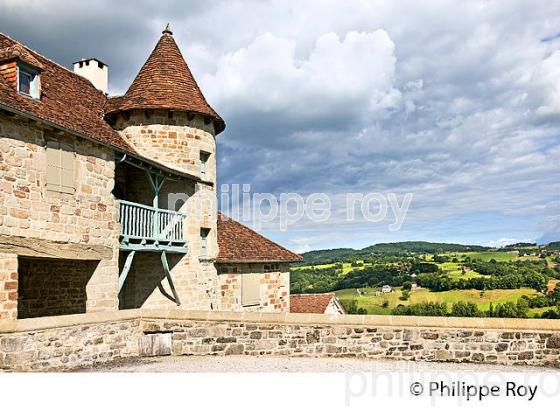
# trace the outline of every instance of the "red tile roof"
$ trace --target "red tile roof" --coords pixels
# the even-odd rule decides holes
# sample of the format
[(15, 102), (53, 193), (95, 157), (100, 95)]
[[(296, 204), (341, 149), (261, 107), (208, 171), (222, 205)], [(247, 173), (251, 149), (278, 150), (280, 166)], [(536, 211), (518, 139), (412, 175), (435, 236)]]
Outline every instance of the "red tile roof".
[(19, 43), (16, 43), (9, 47), (3, 48), (0, 51), (0, 63), (10, 60), (15, 59), (19, 60), (27, 64), (40, 70), (42, 70), (44, 67), (34, 56)]
[(134, 109), (170, 109), (191, 112), (201, 114), (215, 120), (216, 133), (223, 131), (225, 127), (224, 121), (212, 108), (205, 99), (179, 49), (170, 31), (166, 28), (148, 59), (140, 70), (133, 82), (125, 94), (120, 97), (109, 98), (106, 109), (107, 114)]
[(329, 293), (317, 294), (294, 294), (290, 295), (290, 313), (314, 313), (323, 314), (328, 306), (332, 299), (336, 297), (334, 292)]
[(255, 262), (259, 261), (266, 262), (293, 262), (302, 260), (301, 256), (283, 247), (268, 239), (242, 224), (220, 213), (218, 214), (217, 231), (219, 253), (217, 257), (217, 262)]
[(18, 43), (0, 32), (0, 54), (10, 55), (15, 49), (26, 63), (31, 58), (42, 66), (40, 99), (36, 100), (18, 94), (16, 89), (8, 84), (6, 80), (0, 76), (0, 103), (16, 110), (85, 136), (128, 152), (134, 152), (133, 148), (103, 119), (106, 96), (92, 85), (89, 81)]

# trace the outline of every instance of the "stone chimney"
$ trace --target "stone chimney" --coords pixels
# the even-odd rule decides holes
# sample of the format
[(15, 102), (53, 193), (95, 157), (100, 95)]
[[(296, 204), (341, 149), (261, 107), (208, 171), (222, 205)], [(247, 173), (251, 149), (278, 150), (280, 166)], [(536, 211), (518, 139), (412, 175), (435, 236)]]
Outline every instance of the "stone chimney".
[(106, 64), (95, 58), (91, 58), (89, 59), (83, 59), (73, 63), (74, 72), (90, 81), (97, 89), (107, 94), (108, 92), (108, 67)]

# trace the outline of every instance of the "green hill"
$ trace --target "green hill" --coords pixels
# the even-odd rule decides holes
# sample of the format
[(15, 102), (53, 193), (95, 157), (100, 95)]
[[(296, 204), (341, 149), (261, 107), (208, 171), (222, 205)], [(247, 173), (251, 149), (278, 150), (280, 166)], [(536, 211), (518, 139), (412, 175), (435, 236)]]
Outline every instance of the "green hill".
[(383, 243), (375, 244), (362, 249), (342, 248), (319, 250), (302, 253), (304, 259), (301, 264), (309, 265), (318, 264), (325, 264), (349, 260), (356, 260), (364, 258), (374, 255), (400, 255), (412, 253), (426, 253), (463, 252), (479, 252), (491, 249), (487, 247), (475, 245), (468, 245), (444, 243), (437, 243), (421, 241), (409, 241), (405, 242)]

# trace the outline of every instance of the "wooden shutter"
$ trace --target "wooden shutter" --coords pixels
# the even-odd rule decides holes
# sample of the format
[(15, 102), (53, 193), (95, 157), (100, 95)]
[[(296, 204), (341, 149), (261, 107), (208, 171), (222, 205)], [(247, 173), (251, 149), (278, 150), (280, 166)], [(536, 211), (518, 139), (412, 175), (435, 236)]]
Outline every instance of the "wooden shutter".
[(47, 155), (47, 189), (52, 190), (58, 191), (61, 184), (61, 171), (60, 167), (61, 159), (60, 144), (58, 141), (48, 140), (47, 143), (47, 147), (46, 151)]
[(47, 140), (47, 189), (60, 192), (69, 193), (75, 193), (75, 187), (74, 178), (75, 166), (74, 147), (69, 144), (62, 144), (61, 142), (54, 140)]
[(260, 274), (241, 274), (241, 303), (243, 306), (260, 305)]
[(74, 147), (68, 144), (61, 144), (61, 192), (74, 193), (75, 189), (74, 178), (75, 156), (74, 151)]

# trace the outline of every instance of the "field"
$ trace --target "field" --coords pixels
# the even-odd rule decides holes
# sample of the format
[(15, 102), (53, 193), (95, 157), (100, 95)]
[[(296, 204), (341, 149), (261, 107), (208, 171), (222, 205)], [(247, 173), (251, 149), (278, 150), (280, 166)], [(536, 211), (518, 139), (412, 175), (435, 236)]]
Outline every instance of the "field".
[[(385, 315), (390, 314), (391, 310), (399, 304), (407, 305), (411, 303), (428, 302), (444, 302), (448, 304), (450, 309), (452, 303), (460, 301), (476, 303), (480, 310), (488, 310), (490, 302), (497, 303), (502, 303), (510, 301), (515, 302), (523, 295), (535, 295), (536, 291), (528, 288), (487, 290), (482, 292), (477, 290), (456, 290), (441, 292), (432, 292), (426, 289), (413, 290), (410, 294), (409, 300), (403, 301), (399, 299), (402, 294), (402, 290), (398, 289), (391, 293), (387, 293), (376, 296), (377, 288), (360, 289), (361, 294), (358, 294), (358, 289), (344, 289), (336, 292), (337, 297), (341, 300), (355, 299), (358, 304), (358, 308), (363, 308), (367, 310), (368, 314), (376, 314)], [(382, 305), (384, 301), (388, 301), (389, 305), (385, 308)]]
[(513, 252), (469, 252), (464, 255), (471, 257), (469, 258), (474, 259), (479, 259), (485, 261), (489, 261), (493, 259), (499, 262), (509, 262), (518, 259), (518, 255)]
[[(322, 264), (312, 265), (306, 266), (308, 265), (290, 267), (292, 271), (296, 270), (307, 269), (312, 268), (320, 270), (321, 269), (326, 269), (335, 267), (336, 263), (331, 263), (329, 264)], [(354, 269), (363, 269), (364, 267), (365, 266), (357, 267), (353, 267), (352, 268), (351, 263), (342, 263), (342, 270), (341, 274), (344, 275), (348, 273), (350, 271)]]
[[(489, 290), (481, 291), (481, 283), (492, 276), (487, 272), (495, 272), (499, 267), (512, 266), (511, 262), (521, 262), (536, 261), (532, 264), (525, 264), (524, 270), (532, 266), (537, 274), (543, 265), (558, 272), (557, 266), (560, 260), (557, 250), (543, 252), (538, 246), (524, 247), (508, 251), (500, 251), (493, 249), (476, 249), (471, 247), (463, 250), (451, 247), (441, 244), (413, 242), (404, 244), (415, 249), (403, 255), (402, 243), (386, 244), (396, 253), (372, 253), (358, 257), (348, 257), (348, 251), (345, 247), (339, 263), (325, 263), (333, 261), (333, 257), (327, 253), (323, 261), (314, 254), (313, 263), (291, 267), (293, 272), (303, 271), (295, 283), (299, 292), (325, 292), (347, 287), (349, 288), (336, 291), (338, 298), (350, 308), (364, 310), (369, 314), (388, 315), (396, 306), (431, 302), (446, 303), (450, 311), (453, 304), (460, 301), (475, 303), (481, 312), (488, 311), (491, 303), (495, 306), (509, 302), (515, 303), (523, 296), (533, 296), (539, 293), (535, 290), (532, 282), (517, 278), (519, 285), (527, 287), (518, 288), (506, 286), (489, 286)], [(410, 281), (416, 287), (411, 291), (407, 300), (401, 300), (402, 292), (400, 286)], [(548, 292), (552, 291), (558, 281), (553, 275), (540, 276), (544, 279), (549, 278)], [(452, 282), (465, 281), (483, 277), (481, 281), (450, 284), (437, 278), (446, 275)], [(546, 307), (530, 309), (529, 315), (539, 315), (551, 309), (552, 304)], [(380, 293), (380, 287), (384, 284), (391, 284), (394, 288), (392, 293)], [(437, 272), (434, 279), (425, 277), (435, 271), (431, 264), (437, 265)], [(390, 279), (382, 276), (391, 269), (395, 279)], [(370, 267), (366, 276), (354, 271), (360, 271)], [(437, 292), (438, 287), (452, 290)], [(417, 282), (431, 289), (417, 287)], [(365, 286), (377, 286), (355, 289), (361, 284)], [(382, 266), (392, 267), (384, 272)], [(478, 273), (477, 268), (486, 275)], [(350, 307), (350, 302), (357, 302)]]
[(461, 270), (461, 264), (452, 262), (446, 262), (437, 264), (440, 269), (449, 277), (454, 280), (465, 279), (469, 279), (481, 276), (480, 274), (474, 271), (470, 270), (463, 273)]

